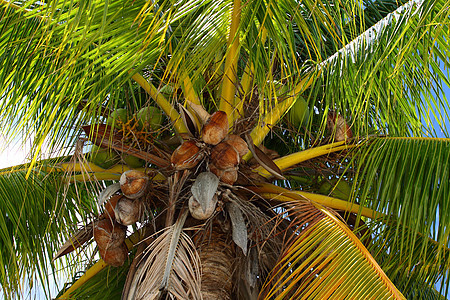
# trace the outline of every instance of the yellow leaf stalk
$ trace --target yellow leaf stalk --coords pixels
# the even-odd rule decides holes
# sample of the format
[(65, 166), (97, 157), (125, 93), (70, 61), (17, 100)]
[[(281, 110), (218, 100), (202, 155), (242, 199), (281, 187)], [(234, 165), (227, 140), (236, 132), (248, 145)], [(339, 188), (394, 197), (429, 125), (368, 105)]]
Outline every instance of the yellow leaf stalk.
[(100, 260), (87, 270), (85, 274), (80, 277), (61, 297), (58, 298), (58, 300), (71, 299), (70, 294), (71, 294), (91, 278), (97, 274), (107, 266), (107, 265), (101, 258)]
[(222, 86), (221, 97), (219, 104), (219, 109), (227, 113), (228, 117), (229, 127), (231, 128), (234, 122), (234, 114), (233, 114), (236, 90), (237, 66), (239, 55), (239, 46), (240, 48), (238, 29), (240, 21), (241, 5), (241, 0), (234, 0), (233, 5), (232, 17), (230, 31), (228, 39), (228, 50), (225, 61), (225, 67)]
[(378, 219), (387, 216), (384, 214), (361, 206), (351, 202), (319, 194), (310, 193), (301, 191), (292, 191), (270, 184), (262, 184), (256, 187), (251, 187), (250, 189), (256, 192), (265, 199), (271, 199), (286, 202), (298, 200), (310, 200), (330, 208), (358, 214), (373, 219)]
[(150, 83), (143, 77), (139, 73), (135, 73), (131, 78), (137, 82), (156, 102), (171, 120), (175, 129), (179, 134), (183, 133), (187, 133), (187, 130), (178, 113), (175, 109), (159, 91)]
[[(348, 145), (342, 141), (313, 148), (291, 154), (274, 160), (274, 163), (281, 169), (279, 170), (284, 170), (294, 165), (307, 160), (332, 153), (356, 147), (356, 145)], [(253, 170), (257, 172), (264, 177), (268, 178), (271, 174), (261, 166)]]
[[(295, 95), (302, 94), (314, 81), (315, 73), (309, 73), (295, 86), (293, 93), (294, 96), (288, 98), (284, 101), (275, 107), (268, 113), (267, 113), (263, 119), (252, 131), (250, 135), (252, 138), (255, 145), (260, 145), (266, 136), (269, 132), (272, 126), (277, 123), (280, 119), (293, 104), (295, 99)], [(242, 159), (248, 160), (252, 155), (248, 154)], [(321, 75), (317, 74), (316, 76)]]

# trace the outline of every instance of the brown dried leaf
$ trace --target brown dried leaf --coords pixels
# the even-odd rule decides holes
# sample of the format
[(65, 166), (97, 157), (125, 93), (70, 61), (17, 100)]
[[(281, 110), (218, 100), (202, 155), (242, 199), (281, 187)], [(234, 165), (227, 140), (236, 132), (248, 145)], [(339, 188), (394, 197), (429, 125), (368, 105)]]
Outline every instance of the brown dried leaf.
[(180, 114), (185, 125), (191, 137), (198, 137), (199, 133), (199, 128), (198, 130), (197, 124), (194, 118), (190, 112), (182, 105), (178, 103)]
[(94, 223), (91, 222), (81, 229), (73, 236), (69, 238), (55, 255), (56, 256), (52, 259), (54, 260), (65, 255), (70, 253), (84, 245), (87, 242), (93, 237), (93, 233)]
[(246, 133), (245, 137), (250, 150), (258, 163), (272, 175), (278, 179), (285, 180), (287, 179), (282, 175), (281, 171), (277, 165), (261, 150), (254, 144), (252, 138), (247, 134)]
[(119, 151), (125, 153), (130, 154), (138, 158), (140, 158), (159, 167), (164, 168), (170, 167), (170, 162), (166, 159), (157, 156), (137, 149), (129, 146), (123, 143), (122, 139), (122, 135), (116, 132), (112, 132), (111, 127), (104, 124), (98, 124), (94, 126), (87, 125), (82, 127), (87, 136), (89, 137), (90, 141), (99, 146), (107, 148), (111, 148)]

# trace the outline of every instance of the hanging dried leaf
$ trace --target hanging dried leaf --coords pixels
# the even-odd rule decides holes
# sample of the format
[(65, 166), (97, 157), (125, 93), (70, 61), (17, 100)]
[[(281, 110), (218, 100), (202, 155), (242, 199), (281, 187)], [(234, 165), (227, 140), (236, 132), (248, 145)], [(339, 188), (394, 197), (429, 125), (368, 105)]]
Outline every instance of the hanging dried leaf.
[(203, 172), (198, 175), (194, 183), (191, 188), (191, 191), (195, 199), (200, 205), (204, 213), (208, 207), (211, 207), (211, 203), (216, 192), (218, 187), (219, 182), (219, 178), (211, 172)]
[(245, 255), (247, 255), (247, 244), (248, 240), (247, 229), (243, 215), (241, 210), (238, 205), (233, 202), (229, 202), (226, 206), (231, 220), (232, 226), (232, 236), (233, 240), (236, 244), (236, 245), (240, 247)]
[(201, 299), (200, 288), (200, 259), (196, 250), (189, 236), (182, 231), (188, 212), (184, 212), (173, 226), (167, 227), (163, 233), (147, 248), (143, 257), (139, 263), (138, 268), (129, 289), (130, 293), (121, 299), (160, 299), (161, 295), (167, 294), (169, 299)]
[(253, 248), (250, 248), (249, 255), (247, 262), (246, 271), (246, 279), (251, 288), (255, 288), (256, 286), (257, 281), (259, 273), (259, 259), (257, 250), (254, 246)]
[(180, 114), (185, 125), (191, 137), (198, 137), (199, 133), (199, 132), (196, 121), (192, 115), (184, 106), (179, 103), (178, 103)]
[(94, 223), (90, 223), (85, 226), (85, 227), (81, 229), (73, 236), (69, 238), (55, 255), (56, 256), (52, 259), (54, 260), (65, 255), (70, 253), (82, 246), (87, 242), (93, 237), (93, 233)]
[(247, 143), (248, 146), (251, 152), (258, 163), (272, 175), (278, 179), (285, 180), (287, 179), (283, 176), (282, 177), (281, 171), (277, 165), (262, 151), (255, 145), (254, 144), (252, 138), (247, 133), (245, 136)]
[(195, 104), (189, 101), (187, 101), (188, 104), (192, 109), (198, 117), (200, 121), (204, 124), (207, 122), (210, 117), (210, 115), (201, 105)]
[(98, 205), (102, 205), (112, 196), (117, 192), (121, 190), (121, 188), (120, 183), (115, 183), (108, 186), (103, 190), (101, 192), (98, 198)]

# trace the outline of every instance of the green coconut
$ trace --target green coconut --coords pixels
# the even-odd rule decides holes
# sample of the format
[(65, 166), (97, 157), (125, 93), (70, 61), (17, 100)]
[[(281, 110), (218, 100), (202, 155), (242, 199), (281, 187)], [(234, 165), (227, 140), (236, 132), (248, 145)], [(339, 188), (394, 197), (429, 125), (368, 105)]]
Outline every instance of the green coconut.
[(152, 130), (156, 130), (160, 128), (162, 123), (163, 117), (161, 110), (153, 106), (149, 106), (141, 108), (137, 114), (138, 125), (140, 129)]
[(128, 155), (124, 155), (122, 159), (126, 163), (128, 167), (133, 168), (139, 168), (144, 166), (145, 162), (145, 161), (132, 155), (126, 154)]
[(94, 145), (91, 150), (90, 155), (90, 161), (96, 165), (104, 169), (108, 169), (110, 168), (119, 162), (120, 158), (114, 151), (108, 149), (97, 147), (99, 146)]
[(169, 84), (163, 86), (160, 90), (160, 94), (161, 93), (165, 96), (167, 97), (172, 95), (174, 93), (175, 89), (174, 90), (174, 85), (170, 83), (167, 83)]
[[(332, 179), (331, 181), (325, 180), (321, 185), (318, 192), (321, 194), (325, 195), (340, 199), (347, 200), (350, 198), (351, 192), (351, 188), (349, 184), (345, 181), (341, 179), (338, 183), (338, 179)], [(334, 189), (332, 187), (336, 186)]]
[(294, 127), (298, 128), (303, 125), (307, 125), (309, 118), (309, 110), (307, 102), (301, 97), (297, 97), (296, 101), (288, 112), (287, 114), (288, 120), (292, 123)]
[(110, 125), (112, 125), (114, 119), (116, 125), (122, 123), (127, 123), (128, 121), (128, 113), (126, 109), (120, 108), (118, 109), (117, 109), (111, 113), (107, 120), (107, 124)]

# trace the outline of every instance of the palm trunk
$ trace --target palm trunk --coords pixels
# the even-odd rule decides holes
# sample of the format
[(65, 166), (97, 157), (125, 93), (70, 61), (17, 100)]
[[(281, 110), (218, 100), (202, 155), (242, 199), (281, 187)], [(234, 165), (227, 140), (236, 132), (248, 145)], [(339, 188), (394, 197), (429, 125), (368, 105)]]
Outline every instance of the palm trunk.
[(203, 300), (228, 300), (232, 299), (232, 288), (233, 262), (235, 258), (235, 248), (229, 233), (224, 233), (219, 226), (213, 226), (211, 230), (206, 230), (199, 240), (199, 244), (198, 248), (201, 261), (202, 269), (201, 289)]

